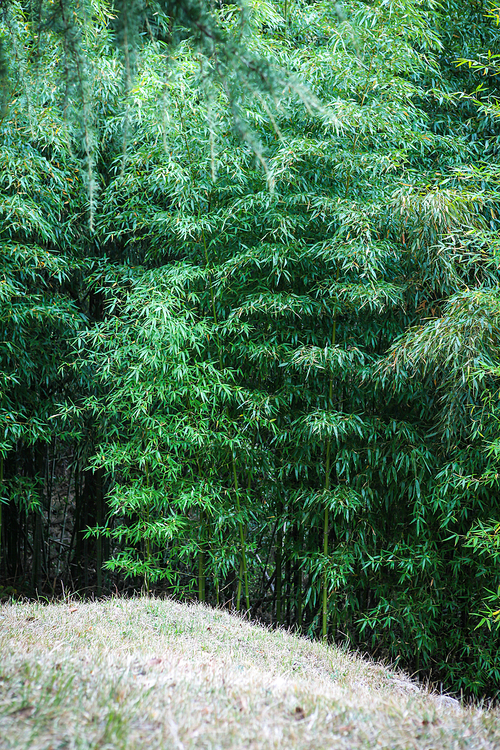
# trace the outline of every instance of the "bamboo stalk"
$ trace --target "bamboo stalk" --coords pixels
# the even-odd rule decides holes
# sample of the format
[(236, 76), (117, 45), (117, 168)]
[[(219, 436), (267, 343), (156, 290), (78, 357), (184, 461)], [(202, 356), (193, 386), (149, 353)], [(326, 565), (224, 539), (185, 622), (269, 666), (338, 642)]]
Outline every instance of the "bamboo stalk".
[(52, 458), (52, 468), (51, 470), (50, 448), (48, 442), (46, 446), (45, 457), (45, 471), (46, 493), (46, 507), (47, 519), (46, 523), (47, 529), (47, 562), (46, 566), (47, 570), (47, 578), (49, 578), (51, 573), (50, 569), (51, 551), (50, 535), (52, 508), (52, 481), (55, 469), (55, 453), (57, 445), (57, 439), (54, 442), (54, 450)]
[(78, 530), (79, 529), (81, 508), (80, 497), (80, 474), (79, 457), (77, 456), (75, 461), (74, 478), (73, 476), (74, 486), (74, 506), (75, 512), (72, 531), (67, 556), (67, 572), (71, 577), (71, 565), (72, 567), (71, 557), (74, 545), (74, 554), (73, 559), (78, 561), (80, 553), (80, 542)]
[[(220, 589), (219, 574), (219, 570), (217, 566), (214, 562), (214, 582), (216, 598), (216, 606), (219, 607), (220, 605)], [(211, 554), (212, 561), (214, 561), (214, 555), (213, 553), (214, 549), (212, 534), (210, 526), (210, 520), (208, 516), (207, 521), (207, 535), (206, 539), (207, 549), (209, 549)]]
[(205, 584), (206, 580), (205, 567), (204, 530), (205, 532), (205, 519), (203, 510), (200, 510), (200, 547), (198, 555), (198, 591), (199, 601), (205, 602)]
[(241, 606), (242, 581), (243, 575), (243, 569), (242, 558), (240, 558), (239, 568), (238, 583), (237, 589), (236, 610), (240, 612)]
[[(149, 575), (149, 566), (151, 558), (151, 549), (149, 536), (146, 540), (145, 550), (145, 554), (147, 563), (147, 568), (145, 572), (144, 581), (145, 588), (148, 595), (150, 588)], [(149, 474), (148, 462), (145, 460), (146, 487), (148, 490), (150, 485)], [(146, 514), (146, 524), (149, 528), (150, 516), (150, 512), (149, 497), (148, 502)]]
[[(104, 523), (104, 500), (102, 482), (102, 470), (98, 469), (94, 474), (96, 482), (96, 521), (98, 526), (101, 527)], [(102, 596), (103, 578), (103, 539), (101, 534), (98, 534), (96, 542), (96, 560), (97, 582), (97, 596)]]
[(39, 594), (41, 589), (41, 567), (42, 563), (41, 558), (42, 533), (41, 524), (41, 515), (38, 508), (34, 510), (33, 523), (33, 552), (32, 575), (32, 594)]
[[(245, 590), (245, 598), (247, 611), (251, 610), (250, 609), (248, 579), (247, 565), (243, 525), (240, 517), (238, 521), (240, 542), (241, 564), (243, 571)], [(234, 456), (234, 452), (232, 452), (232, 459), (234, 483), (238, 516), (240, 516), (241, 512), (238, 483), (235, 458)], [(240, 575), (240, 583), (241, 581), (241, 573)]]
[(288, 551), (285, 561), (284, 578), (284, 589), (285, 587), (284, 605), (283, 609), (287, 609), (283, 619), (287, 628), (290, 626), (293, 590), (291, 572), (291, 555), (289, 550), (290, 544), (290, 531), (288, 534), (288, 539), (285, 531), (285, 540), (284, 549)]
[(295, 601), (296, 611), (295, 618), (297, 631), (301, 633), (302, 625), (303, 606), (302, 597), (302, 571), (299, 558), (301, 547), (302, 536), (300, 523), (298, 520), (293, 528), (294, 550), (295, 564), (293, 578), (293, 584), (295, 596)]
[[(2, 510), (3, 504), (1, 496), (0, 498), (0, 573), (1, 575), (3, 553), (2, 536), (3, 529), (2, 524)], [(0, 493), (4, 494), (3, 493), (3, 486), (4, 464), (4, 460), (3, 456), (0, 456)]]
[[(329, 512), (327, 504), (324, 509), (323, 530), (323, 547), (324, 565), (322, 587), (322, 638), (326, 641), (328, 630), (328, 587), (326, 563), (328, 554)], [(331, 453), (331, 437), (329, 436), (327, 441), (326, 450), (325, 473), (325, 491), (327, 494), (330, 489)], [(327, 412), (330, 412), (333, 398), (333, 373), (330, 367), (329, 388)], [(336, 313), (333, 320), (331, 347), (335, 346), (336, 336)]]
[(297, 628), (300, 633), (302, 630), (303, 609), (302, 594), (302, 572), (299, 567), (297, 574), (296, 593), (297, 609), (297, 613), (296, 617), (297, 623)]
[(203, 587), (203, 553), (200, 548), (198, 555), (198, 598), (200, 602), (204, 602)]
[(283, 528), (281, 523), (277, 531), (276, 554), (276, 620), (279, 626), (282, 624), (282, 556), (283, 534)]

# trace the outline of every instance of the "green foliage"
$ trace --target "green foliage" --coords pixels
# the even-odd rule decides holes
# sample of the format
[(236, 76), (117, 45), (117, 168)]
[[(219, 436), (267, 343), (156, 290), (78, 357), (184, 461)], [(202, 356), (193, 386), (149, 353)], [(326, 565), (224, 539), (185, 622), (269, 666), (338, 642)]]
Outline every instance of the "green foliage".
[(492, 694), (499, 680), (497, 633), (476, 624), (495, 624), (498, 606), (477, 617), (498, 585), (497, 417), (499, 332), (498, 261), (498, 99), (495, 55), (487, 52), (496, 33), (496, 19), (462, 2), (348, 2), (343, 5), (253, 1), (248, 6), (119, 2), (111, 9), (101, 3), (41, 7), (38, 22), (15, 3), (4, 9), (2, 45), (10, 44), (17, 82), (2, 126), (2, 369), (6, 489), (24, 493), (24, 509), (34, 519), (30, 539), (42, 549), (40, 522), (50, 531), (50, 496), (39, 445), (53, 441), (73, 446), (73, 460), (62, 467), (74, 512), (66, 559), (69, 573), (80, 565), (85, 586), (92, 574), (88, 544), (94, 544), (97, 589), (103, 589), (102, 567), (111, 578), (240, 608), (244, 602), (257, 617), (345, 641), (473, 695)]
[[(468, 546), (484, 555), (486, 553), (496, 564), (500, 558), (500, 523), (490, 521), (489, 524), (480, 521), (477, 526), (471, 528), (468, 534)], [(484, 598), (487, 604), (485, 611), (478, 615), (481, 619), (477, 626), (478, 627), (485, 625), (491, 630), (493, 624), (498, 628), (500, 625), (500, 610), (498, 606), (500, 603), (500, 587), (495, 591), (488, 591), (488, 595)]]
[(166, 577), (173, 592), (182, 593), (190, 557), (205, 546), (206, 527), (210, 528), (210, 562), (214, 576), (233, 562), (234, 549), (224, 544), (224, 535), (234, 535), (236, 521), (246, 522), (247, 518), (236, 514), (231, 488), (221, 483), (225, 466), (241, 439), (233, 434), (231, 422), (223, 409), (238, 398), (231, 374), (222, 374), (207, 355), (207, 340), (214, 331), (199, 315), (199, 297), (188, 288), (202, 277), (200, 270), (184, 264), (149, 271), (138, 269), (124, 287), (114, 290), (109, 305), (119, 304), (120, 313), (95, 326), (80, 342), (81, 350), (87, 352), (87, 366), (92, 369), (103, 396), (85, 401), (100, 426), (99, 450), (91, 462), (94, 468), (104, 468), (112, 483), (109, 495), (110, 522), (102, 532), (121, 546), (126, 545), (106, 566), (112, 570), (120, 568), (129, 576), (142, 576), (147, 584)]

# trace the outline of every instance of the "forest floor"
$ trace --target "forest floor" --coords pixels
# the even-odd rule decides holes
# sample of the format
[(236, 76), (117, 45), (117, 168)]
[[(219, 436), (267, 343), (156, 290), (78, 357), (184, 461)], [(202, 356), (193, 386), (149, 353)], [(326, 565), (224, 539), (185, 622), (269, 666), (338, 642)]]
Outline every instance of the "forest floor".
[(383, 748), (394, 750), (496, 749), (500, 748), (500, 711), (462, 706), (451, 698), (428, 693), (402, 674), (348, 652), (281, 631), (272, 631), (246, 622), (223, 611), (149, 598), (125, 600), (119, 599), (90, 603), (72, 601), (56, 604), (4, 604), (0, 610), (0, 750), (145, 749), (259, 749), (301, 750)]

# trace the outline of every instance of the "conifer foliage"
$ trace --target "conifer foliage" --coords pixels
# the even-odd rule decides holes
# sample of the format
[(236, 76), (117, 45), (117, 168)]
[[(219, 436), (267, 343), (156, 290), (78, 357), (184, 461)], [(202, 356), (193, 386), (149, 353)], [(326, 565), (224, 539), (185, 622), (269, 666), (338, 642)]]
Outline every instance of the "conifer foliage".
[(341, 4), (255, 0), (247, 5), (149, 2), (5, 3), (0, 4), (1, 151), (1, 495), (0, 568), (6, 594), (149, 589), (243, 610), (256, 617), (315, 636), (347, 642), (470, 695), (494, 695), (500, 681), (497, 655), (499, 610), (498, 391), (500, 330), (498, 259), (498, 7), (455, 1), (381, 0)]

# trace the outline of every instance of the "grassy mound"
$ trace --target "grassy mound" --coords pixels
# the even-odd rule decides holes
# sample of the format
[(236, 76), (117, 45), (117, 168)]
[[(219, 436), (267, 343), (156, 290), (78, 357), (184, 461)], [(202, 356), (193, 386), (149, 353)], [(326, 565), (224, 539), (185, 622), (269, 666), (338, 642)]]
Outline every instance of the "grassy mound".
[(373, 748), (443, 750), (447, 748), (500, 749), (500, 711), (463, 708), (454, 700), (425, 692), (404, 676), (343, 651), (282, 632), (273, 632), (247, 623), (227, 613), (198, 606), (145, 598), (137, 600), (114, 600), (93, 603), (39, 604), (8, 604), (0, 608), (0, 749), (28, 748), (48, 750), (83, 749), (165, 749), (272, 748), (305, 750)]

